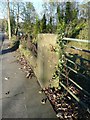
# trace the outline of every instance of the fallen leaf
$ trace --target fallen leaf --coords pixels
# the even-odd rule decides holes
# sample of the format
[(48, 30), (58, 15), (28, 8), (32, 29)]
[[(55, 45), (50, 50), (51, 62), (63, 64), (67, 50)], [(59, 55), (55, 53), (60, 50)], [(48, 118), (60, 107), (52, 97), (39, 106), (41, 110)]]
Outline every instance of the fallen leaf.
[(5, 80), (9, 80), (9, 77), (5, 77)]
[(47, 98), (45, 98), (41, 100), (42, 105), (43, 104), (46, 104)]
[(7, 95), (11, 92), (9, 91), (5, 93)]

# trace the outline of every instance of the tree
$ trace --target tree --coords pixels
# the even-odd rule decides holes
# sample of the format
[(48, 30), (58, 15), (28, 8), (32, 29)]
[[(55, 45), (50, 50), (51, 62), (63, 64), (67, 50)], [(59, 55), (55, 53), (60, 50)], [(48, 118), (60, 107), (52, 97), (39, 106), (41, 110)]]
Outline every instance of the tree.
[(46, 28), (47, 26), (46, 31), (47, 32), (53, 33), (55, 30), (54, 31), (55, 27), (56, 23), (55, 24), (56, 20), (55, 21), (56, 17), (55, 15), (56, 7), (56, 1), (54, 0), (49, 0), (48, 2), (44, 2), (43, 5), (43, 12), (41, 13), (44, 13), (46, 18)]
[(44, 13), (42, 20), (41, 21), (41, 33), (45, 33), (46, 31), (46, 17)]
[(14, 34), (15, 34), (15, 30), (16, 26), (15, 18), (12, 14), (10, 17), (10, 22), (11, 20), (10, 24), (11, 22), (10, 26), (11, 24), (11, 37), (13, 33)]
[(49, 23), (47, 25), (47, 32), (49, 33), (53, 33), (53, 26), (52, 21), (52, 17), (50, 17)]
[(16, 34), (17, 36), (19, 25), (19, 9), (20, 5), (19, 7), (19, 2), (17, 2), (17, 15), (16, 19), (17, 17), (16, 28)]
[(15, 33), (17, 36), (18, 30), (19, 32), (20, 24), (19, 20), (21, 16), (21, 15), (24, 5), (24, 3), (23, 2), (19, 2), (16, 0), (11, 3), (11, 9), (12, 7), (11, 12), (11, 14), (15, 20), (17, 22), (13, 22), (15, 29)]
[(72, 11), (71, 6), (71, 2), (66, 2), (66, 6), (65, 15), (65, 22), (68, 24), (72, 19)]
[(57, 17), (59, 23), (61, 20), (60, 8), (59, 4), (57, 7)]
[(79, 12), (80, 10), (79, 14), (79, 18), (86, 19), (87, 19), (90, 14), (88, 13), (89, 11), (89, 7), (90, 5), (88, 3), (90, 2), (83, 4), (79, 5)]
[(10, 9), (9, 4), (9, 0), (7, 0), (7, 5), (8, 17), (8, 30), (9, 36), (9, 40), (11, 40), (11, 32), (10, 19)]
[(40, 34), (40, 27), (39, 29), (40, 25), (40, 21), (37, 15), (36, 17), (36, 21), (34, 25), (33, 32), (34, 36), (36, 37), (39, 32)]
[(22, 28), (23, 26), (23, 31), (27, 33), (32, 34), (33, 32), (33, 27), (35, 23), (36, 18), (36, 14), (37, 15), (34, 7), (32, 3), (30, 2), (29, 2), (25, 4), (22, 11), (21, 16), (23, 19), (23, 24)]
[(78, 4), (79, 3), (75, 2), (70, 3), (72, 2), (66, 2), (65, 15), (65, 22), (68, 24), (74, 20), (76, 19), (77, 21), (78, 17)]

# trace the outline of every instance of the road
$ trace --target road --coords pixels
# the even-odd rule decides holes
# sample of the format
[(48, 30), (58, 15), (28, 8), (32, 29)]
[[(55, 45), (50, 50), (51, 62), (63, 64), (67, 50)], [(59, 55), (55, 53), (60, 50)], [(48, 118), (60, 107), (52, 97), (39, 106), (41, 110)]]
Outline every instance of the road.
[[(0, 56), (0, 98), (2, 98), (2, 56)], [(1, 55), (2, 43), (2, 38), (3, 34), (0, 30), (0, 53)], [(1, 120), (2, 110), (2, 100), (0, 100), (0, 118)]]
[(18, 54), (16, 51), (12, 52), (8, 51), (8, 50), (9, 40), (5, 40), (3, 44), (3, 50), (6, 50), (7, 52), (2, 55), (0, 55), (0, 77), (1, 75), (0, 82), (0, 89), (1, 87), (0, 94), (0, 108), (3, 108), (1, 109), (0, 110), (1, 114), (0, 115), (1, 118), (56, 118), (56, 116), (54, 110), (53, 110), (51, 105), (47, 99), (47, 101), (45, 105), (41, 104), (41, 100), (46, 97), (43, 92), (41, 95), (39, 92), (40, 88), (41, 89), (37, 82), (36, 76), (31, 79), (27, 79), (23, 70), (22, 71), (22, 66), (18, 63), (17, 58), (16, 60)]

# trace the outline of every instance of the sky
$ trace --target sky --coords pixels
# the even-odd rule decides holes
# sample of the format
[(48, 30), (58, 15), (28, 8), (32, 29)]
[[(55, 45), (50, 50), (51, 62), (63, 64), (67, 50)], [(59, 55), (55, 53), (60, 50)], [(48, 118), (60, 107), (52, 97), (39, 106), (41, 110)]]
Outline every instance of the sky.
[[(42, 11), (42, 4), (43, 2), (47, 2), (48, 0), (18, 0), (18, 2), (22, 1), (22, 2), (32, 2), (37, 12), (40, 13)], [(77, 2), (79, 2), (79, 3), (83, 3), (83, 1), (87, 2), (86, 1), (90, 1), (90, 0), (76, 0)], [(0, 18), (3, 18), (4, 17), (4, 14), (0, 11)], [(66, 0), (56, 0), (60, 2), (63, 2), (66, 1)], [(2, 2), (2, 0), (0, 0), (1, 2), (0, 2), (0, 6), (1, 6), (1, 2)], [(73, 0), (67, 0), (67, 1), (73, 1)], [(3, 0), (5, 2), (6, 0)], [(13, 0), (10, 0), (10, 1), (13, 1)], [(14, 0), (15, 1), (15, 0)]]

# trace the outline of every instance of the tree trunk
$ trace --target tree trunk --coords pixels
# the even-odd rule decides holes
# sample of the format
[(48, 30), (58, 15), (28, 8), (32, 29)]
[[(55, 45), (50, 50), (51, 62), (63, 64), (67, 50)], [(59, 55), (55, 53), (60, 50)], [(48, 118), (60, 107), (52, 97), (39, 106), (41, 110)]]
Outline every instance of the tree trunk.
[(17, 3), (17, 11), (18, 9), (17, 14), (17, 21), (16, 32), (16, 36), (18, 32), (19, 22), (19, 3)]
[(8, 17), (8, 28), (9, 40), (11, 40), (11, 32), (10, 19), (10, 9), (9, 4), (9, 0), (7, 0), (7, 5)]

